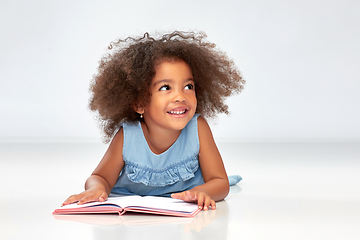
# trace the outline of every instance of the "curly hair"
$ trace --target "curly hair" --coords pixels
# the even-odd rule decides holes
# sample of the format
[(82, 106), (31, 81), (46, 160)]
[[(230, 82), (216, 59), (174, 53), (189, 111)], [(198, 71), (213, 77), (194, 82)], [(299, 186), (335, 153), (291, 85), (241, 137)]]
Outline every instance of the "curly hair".
[(97, 112), (101, 127), (104, 133), (104, 141), (108, 143), (123, 122), (135, 122), (140, 120), (138, 113), (134, 110), (136, 106), (145, 106), (150, 100), (150, 94), (149, 90), (152, 80), (156, 73), (155, 67), (165, 61), (176, 61), (181, 60), (187, 63), (192, 71), (195, 84), (197, 103), (197, 112), (206, 117), (213, 117), (219, 113), (229, 114), (228, 107), (225, 103), (225, 98), (235, 93), (239, 93), (243, 88), (245, 83), (238, 69), (225, 53), (215, 49), (215, 44), (206, 41), (206, 34), (202, 32), (198, 33), (176, 31), (156, 38), (147, 33), (138, 38), (129, 37), (112, 42), (109, 47), (110, 52), (103, 57), (100, 61), (98, 72), (93, 78), (90, 87), (91, 96), (89, 105), (91, 110)]

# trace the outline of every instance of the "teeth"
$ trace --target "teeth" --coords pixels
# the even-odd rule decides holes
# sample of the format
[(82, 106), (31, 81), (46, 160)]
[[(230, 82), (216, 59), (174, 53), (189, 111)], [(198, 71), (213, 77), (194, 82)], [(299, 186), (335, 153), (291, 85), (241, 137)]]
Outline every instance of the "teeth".
[(183, 114), (187, 111), (185, 110), (181, 111), (169, 111), (169, 113), (178, 115)]

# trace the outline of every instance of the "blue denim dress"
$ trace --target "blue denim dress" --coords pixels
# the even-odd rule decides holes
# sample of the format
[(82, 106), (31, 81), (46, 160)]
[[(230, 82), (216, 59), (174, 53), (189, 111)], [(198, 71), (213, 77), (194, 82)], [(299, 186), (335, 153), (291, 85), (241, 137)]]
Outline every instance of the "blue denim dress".
[(125, 164), (115, 185), (111, 192), (114, 194), (137, 195), (168, 196), (172, 193), (185, 191), (204, 183), (198, 159), (199, 151), (199, 142), (197, 124), (197, 119), (199, 115), (196, 113), (183, 130), (174, 144), (167, 150), (163, 153), (158, 155), (153, 153), (150, 149), (144, 136), (140, 121), (136, 124), (122, 123), (124, 135), (123, 152), (123, 159)]

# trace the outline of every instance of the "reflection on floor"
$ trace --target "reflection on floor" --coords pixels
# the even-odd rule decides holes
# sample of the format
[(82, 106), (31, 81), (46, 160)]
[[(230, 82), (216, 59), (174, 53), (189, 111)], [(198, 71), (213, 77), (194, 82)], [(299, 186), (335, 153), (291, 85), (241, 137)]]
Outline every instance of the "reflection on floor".
[(94, 215), (52, 216), (52, 212), (69, 195), (81, 191), (85, 180), (97, 164), (107, 147), (100, 143), (0, 143), (0, 172), (1, 180), (0, 211), (1, 239), (26, 239), (30, 237), (38, 237), (42, 239), (180, 239), (360, 239), (360, 149), (360, 143), (223, 143), (218, 143), (228, 174), (239, 174), (244, 178), (238, 185), (231, 187), (231, 191), (226, 200), (218, 203), (215, 211), (201, 212), (194, 218), (181, 218), (128, 213), (122, 216), (114, 215)]

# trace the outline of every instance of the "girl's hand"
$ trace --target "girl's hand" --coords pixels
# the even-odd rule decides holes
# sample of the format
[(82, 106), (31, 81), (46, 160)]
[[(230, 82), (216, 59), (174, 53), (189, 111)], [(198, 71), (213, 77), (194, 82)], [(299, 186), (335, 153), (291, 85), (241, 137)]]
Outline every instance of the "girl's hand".
[(176, 199), (180, 199), (187, 202), (197, 202), (200, 209), (202, 209), (206, 211), (209, 209), (209, 205), (213, 211), (216, 207), (216, 204), (214, 200), (210, 198), (210, 196), (203, 192), (199, 191), (189, 190), (190, 191), (186, 191), (178, 193), (171, 194), (171, 197)]
[(108, 194), (104, 191), (97, 189), (89, 189), (81, 193), (73, 195), (66, 199), (62, 205), (62, 206), (77, 202), (78, 205), (84, 204), (86, 203), (100, 201), (98, 202), (103, 202), (107, 200), (108, 196)]

